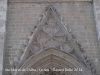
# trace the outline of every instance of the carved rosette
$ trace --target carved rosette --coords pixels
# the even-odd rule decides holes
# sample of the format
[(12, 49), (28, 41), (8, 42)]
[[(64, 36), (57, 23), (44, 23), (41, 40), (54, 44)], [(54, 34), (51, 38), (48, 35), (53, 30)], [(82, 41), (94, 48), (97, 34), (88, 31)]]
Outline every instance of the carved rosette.
[[(69, 44), (67, 40), (66, 42), (66, 37), (65, 33), (59, 26), (59, 24), (58, 26), (54, 18), (51, 19), (49, 19), (48, 20), (39, 31), (35, 39), (36, 39), (36, 40), (31, 47), (32, 47), (31, 51), (34, 53), (35, 53), (41, 50), (44, 50), (48, 48), (53, 48), (60, 47), (60, 49), (66, 52), (71, 52), (70, 44)], [(49, 17), (51, 18), (51, 16)]]

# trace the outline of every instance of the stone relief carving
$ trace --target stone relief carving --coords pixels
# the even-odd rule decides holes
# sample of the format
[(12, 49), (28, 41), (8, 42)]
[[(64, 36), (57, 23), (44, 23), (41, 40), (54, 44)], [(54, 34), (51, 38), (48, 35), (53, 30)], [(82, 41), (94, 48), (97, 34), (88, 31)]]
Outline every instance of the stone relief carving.
[(70, 54), (74, 57), (76, 58), (82, 63), (90, 70), (92, 71), (90, 72), (94, 75), (95, 75), (95, 71), (91, 66), (91, 64), (87, 57), (81, 53), (84, 51), (82, 47), (78, 42), (76, 39), (75, 35), (72, 35), (71, 32), (72, 32), (71, 29), (67, 29), (66, 26), (59, 17), (59, 15), (54, 7), (50, 5), (51, 6), (46, 7), (46, 13), (42, 13), (44, 14), (40, 17), (42, 18), (39, 18), (39, 25), (35, 26), (34, 25), (34, 30), (32, 31), (30, 37), (29, 35), (27, 42), (28, 40), (27, 44), (29, 45), (24, 44), (26, 45), (24, 45), (25, 49), (21, 49), (19, 52), (21, 54), (17, 55), (20, 57), (20, 63), (18, 67), (19, 67), (31, 56), (40, 51), (42, 51), (49, 48), (55, 48), (63, 51)]

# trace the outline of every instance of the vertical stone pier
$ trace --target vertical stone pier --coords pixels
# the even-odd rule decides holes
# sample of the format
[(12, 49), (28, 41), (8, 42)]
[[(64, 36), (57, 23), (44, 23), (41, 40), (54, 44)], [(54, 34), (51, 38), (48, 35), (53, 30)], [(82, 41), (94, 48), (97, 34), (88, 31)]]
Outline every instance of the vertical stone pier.
[(98, 37), (99, 48), (99, 52), (98, 53), (96, 53), (97, 58), (95, 60), (96, 65), (97, 69), (97, 71), (98, 75), (100, 74), (100, 69), (99, 71), (100, 68), (97, 67), (100, 66), (99, 62), (100, 64), (100, 57), (99, 59), (100, 55), (100, 53), (99, 55), (100, 51), (100, 0), (93, 0), (94, 15), (96, 24), (96, 26)]
[[(94, 13), (95, 17), (96, 25), (98, 36), (99, 46), (100, 44), (100, 0), (93, 0), (94, 8)], [(100, 49), (100, 48), (99, 47), (99, 49)]]
[(4, 45), (5, 39), (6, 25), (6, 19), (7, 5), (7, 0), (0, 0), (0, 75), (4, 75), (2, 74), (3, 68), (3, 59)]

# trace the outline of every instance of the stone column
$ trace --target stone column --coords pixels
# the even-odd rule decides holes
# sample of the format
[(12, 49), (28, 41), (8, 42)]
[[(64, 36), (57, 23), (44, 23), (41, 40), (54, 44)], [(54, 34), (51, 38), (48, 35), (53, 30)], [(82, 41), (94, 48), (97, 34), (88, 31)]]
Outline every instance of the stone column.
[(98, 36), (99, 46), (100, 44), (100, 0), (95, 0), (93, 1), (94, 9), (94, 13), (95, 17), (96, 25)]
[(0, 0), (0, 75), (4, 75), (2, 74), (3, 70), (3, 59), (4, 45), (5, 36), (6, 28), (6, 19), (7, 5), (7, 0)]

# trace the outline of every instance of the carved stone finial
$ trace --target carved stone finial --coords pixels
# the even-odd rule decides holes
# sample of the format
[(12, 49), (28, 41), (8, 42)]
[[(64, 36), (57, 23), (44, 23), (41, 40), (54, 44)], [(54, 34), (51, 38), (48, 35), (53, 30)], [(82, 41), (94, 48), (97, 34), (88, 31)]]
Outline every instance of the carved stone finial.
[(84, 50), (79, 42), (77, 42), (78, 47), (81, 52), (84, 52)]
[(76, 39), (76, 37), (73, 33), (72, 35), (72, 38), (75, 39)]
[(42, 20), (42, 18), (39, 18), (39, 24)]
[(86, 59), (87, 59), (87, 58), (86, 54), (83, 54), (83, 58)]
[(37, 26), (34, 26), (34, 32), (37, 28)]
[(46, 17), (46, 13), (45, 13), (42, 14), (44, 19)]
[(91, 68), (91, 63), (87, 57), (85, 53), (83, 57), (84, 58), (84, 62), (87, 68), (91, 70), (92, 66)]

